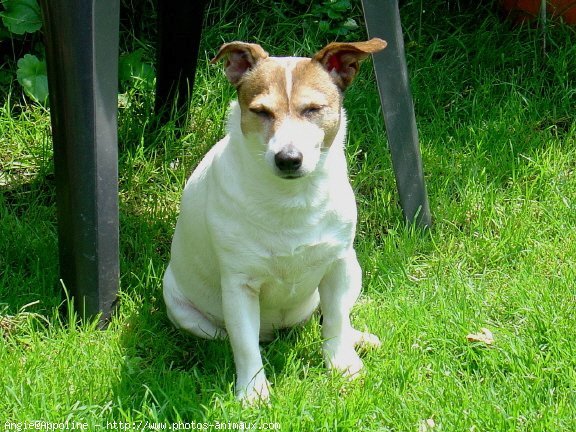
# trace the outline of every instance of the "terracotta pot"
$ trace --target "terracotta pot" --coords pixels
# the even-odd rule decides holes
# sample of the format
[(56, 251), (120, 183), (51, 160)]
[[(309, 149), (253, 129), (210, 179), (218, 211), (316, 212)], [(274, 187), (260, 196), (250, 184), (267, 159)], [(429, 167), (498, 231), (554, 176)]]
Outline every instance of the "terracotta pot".
[[(514, 23), (518, 24), (527, 21), (532, 21), (539, 15), (541, 2), (540, 0), (501, 0), (501, 7)], [(561, 19), (566, 23), (572, 25), (576, 25), (576, 0), (547, 0), (547, 14), (554, 19)]]

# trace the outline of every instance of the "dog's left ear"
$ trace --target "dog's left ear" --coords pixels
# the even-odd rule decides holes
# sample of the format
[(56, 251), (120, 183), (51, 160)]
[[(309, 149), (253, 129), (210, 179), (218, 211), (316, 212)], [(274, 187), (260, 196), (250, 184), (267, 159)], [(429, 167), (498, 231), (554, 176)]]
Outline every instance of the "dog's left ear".
[(269, 55), (260, 45), (249, 43), (236, 41), (228, 43), (222, 45), (217, 54), (211, 61), (212, 65), (222, 58), (225, 58), (225, 72), (228, 79), (233, 85), (237, 87), (245, 73), (252, 69), (258, 61), (268, 57)]
[(359, 66), (359, 62), (368, 57), (369, 55), (382, 50), (387, 46), (387, 42), (378, 38), (374, 38), (368, 41), (348, 43), (334, 42), (327, 45), (313, 56), (312, 59), (319, 62), (330, 74), (338, 86), (342, 90), (346, 89), (350, 84), (358, 71)]

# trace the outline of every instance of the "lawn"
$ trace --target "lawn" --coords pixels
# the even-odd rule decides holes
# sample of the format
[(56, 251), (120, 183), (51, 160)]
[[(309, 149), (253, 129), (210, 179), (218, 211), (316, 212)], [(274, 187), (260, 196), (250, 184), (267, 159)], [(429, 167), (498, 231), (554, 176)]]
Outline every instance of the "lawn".
[[(55, 198), (48, 109), (24, 98), (16, 81), (0, 88), (0, 428), (14, 431), (19, 422), (42, 421), (45, 429), (59, 422), (95, 430), (171, 428), (191, 429), (210, 424), (213, 431), (224, 423), (290, 431), (576, 431), (576, 95), (576, 29), (550, 22), (545, 35), (529, 25), (514, 29), (484, 2), (405, 1), (402, 8), (407, 57), (434, 226), (423, 232), (405, 224), (400, 211), (371, 64), (368, 60), (345, 97), (350, 130), (347, 148), (352, 183), (357, 194), (359, 218), (356, 246), (364, 275), (364, 290), (352, 316), (356, 326), (378, 334), (384, 346), (364, 354), (366, 373), (353, 383), (326, 371), (321, 361), (319, 315), (302, 328), (282, 333), (262, 350), (273, 393), (270, 406), (244, 408), (233, 396), (234, 367), (229, 343), (197, 340), (172, 328), (167, 319), (161, 293), (161, 278), (166, 265), (183, 183), (203, 154), (223, 135), (227, 106), (234, 94), (220, 67), (207, 64), (223, 41), (254, 40), (273, 54), (312, 54), (333, 38), (366, 38), (357, 1), (347, 13), (361, 25), (346, 36), (334, 35), (343, 23), (337, 20), (329, 27), (318, 24), (327, 10), (302, 6), (306, 2), (243, 2), (229, 0), (213, 4), (207, 14), (196, 86), (187, 120), (160, 125), (153, 115), (153, 85), (142, 79), (123, 81), (119, 117), (121, 228), (121, 304), (108, 330), (99, 331), (93, 323), (78, 324), (74, 313), (58, 315), (61, 296), (58, 282)], [(123, 21), (122, 54), (138, 51), (146, 62), (153, 58), (153, 8), (146, 2), (144, 18)], [(467, 338), (484, 328), (493, 333), (491, 344)]]

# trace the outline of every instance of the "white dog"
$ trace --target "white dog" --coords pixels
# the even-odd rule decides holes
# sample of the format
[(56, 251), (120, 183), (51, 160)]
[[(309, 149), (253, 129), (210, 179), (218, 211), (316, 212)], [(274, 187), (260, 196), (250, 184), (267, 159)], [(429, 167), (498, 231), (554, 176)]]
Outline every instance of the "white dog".
[(259, 45), (241, 42), (224, 43), (212, 63), (224, 58), (226, 76), (237, 89), (238, 101), (231, 105), (227, 135), (209, 151), (193, 173), (185, 188), (171, 251), (171, 260), (164, 276), (164, 296), (169, 318), (177, 326), (203, 338), (230, 337), (236, 368), (236, 393), (240, 399), (251, 401), (269, 398), (269, 389), (259, 348), (259, 340), (269, 340), (276, 329), (293, 326), (306, 321), (320, 304), (323, 316), (323, 351), (326, 365), (353, 377), (364, 366), (354, 347), (361, 343), (380, 345), (376, 336), (358, 331), (351, 326), (349, 314), (361, 290), (361, 272), (353, 246), (357, 213), (354, 195), (348, 180), (344, 150), (346, 118), (342, 103), (342, 94), (357, 72), (360, 60), (386, 47), (386, 41), (374, 39), (365, 42), (329, 44), (311, 58), (271, 57)]

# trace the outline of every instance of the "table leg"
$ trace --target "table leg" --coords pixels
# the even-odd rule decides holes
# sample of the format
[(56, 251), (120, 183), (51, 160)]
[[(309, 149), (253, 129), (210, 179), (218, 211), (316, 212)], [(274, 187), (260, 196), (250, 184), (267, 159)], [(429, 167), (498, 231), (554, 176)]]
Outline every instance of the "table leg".
[(159, 0), (158, 5), (158, 36), (157, 59), (156, 104), (156, 112), (161, 115), (165, 122), (170, 116), (176, 102), (176, 109), (179, 113), (186, 107), (193, 88), (201, 35), (204, 12), (207, 1), (203, 0), (182, 1), (178, 0)]
[(80, 315), (88, 317), (101, 313), (101, 323), (109, 319), (117, 296), (119, 281), (118, 155), (117, 150), (117, 106), (119, 14), (119, 0), (41, 0), (45, 32), (56, 182), (60, 276)]
[(369, 37), (380, 37), (388, 42), (387, 48), (373, 56), (376, 75), (386, 127), (400, 201), (406, 220), (422, 227), (428, 227), (432, 224), (425, 183), (412, 97), (409, 85), (404, 49), (403, 37), (397, 0), (362, 0), (366, 25)]

